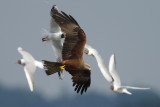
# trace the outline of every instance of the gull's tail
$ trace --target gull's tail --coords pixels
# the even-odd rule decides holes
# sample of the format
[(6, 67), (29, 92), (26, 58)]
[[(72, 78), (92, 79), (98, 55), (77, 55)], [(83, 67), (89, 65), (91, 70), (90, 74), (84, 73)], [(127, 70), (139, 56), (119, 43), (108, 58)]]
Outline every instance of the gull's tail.
[(44, 68), (47, 75), (49, 75), (53, 74), (57, 72), (59, 72), (65, 68), (65, 64), (64, 66), (61, 62), (52, 62), (43, 60), (44, 62)]
[(131, 95), (133, 94), (126, 89), (124, 89), (124, 93), (130, 95)]

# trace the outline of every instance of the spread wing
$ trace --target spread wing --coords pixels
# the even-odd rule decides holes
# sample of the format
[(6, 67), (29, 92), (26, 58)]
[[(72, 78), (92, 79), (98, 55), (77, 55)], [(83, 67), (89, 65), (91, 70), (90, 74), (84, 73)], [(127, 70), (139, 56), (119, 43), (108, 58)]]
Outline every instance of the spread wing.
[(87, 50), (88, 48), (88, 53), (86, 54), (91, 55), (93, 55), (95, 58), (98, 64), (98, 66), (102, 74), (108, 82), (112, 82), (112, 77), (106, 67), (104, 62), (103, 61), (102, 57), (100, 55), (97, 50), (86, 44), (85, 47)]
[(50, 22), (50, 33), (54, 33), (61, 32), (61, 28), (59, 26), (55, 21), (52, 16), (52, 12), (54, 11), (55, 12), (59, 12), (58, 8), (56, 8), (58, 7), (54, 5), (51, 12), (50, 13), (51, 17)]
[[(86, 39), (87, 40), (84, 32), (80, 27), (79, 25), (74, 18), (70, 15), (68, 15), (62, 11), (60, 12), (54, 11), (54, 7), (55, 9), (54, 5), (53, 8), (51, 10), (51, 15), (55, 21), (60, 27), (62, 31), (63, 32), (64, 32), (66, 36), (63, 44), (62, 55), (63, 61), (68, 60), (76, 59), (76, 61), (84, 62), (83, 61), (83, 53), (84, 47), (86, 43)], [(75, 85), (75, 90), (78, 94), (81, 90), (81, 94), (83, 94), (83, 92), (86, 92), (88, 87), (90, 86), (90, 71), (78, 70), (65, 69), (72, 75), (73, 85), (74, 87)]]
[(115, 56), (113, 53), (111, 57), (110, 56), (109, 67), (109, 71), (113, 79), (113, 84), (115, 84), (117, 86), (121, 86), (121, 83), (120, 78), (117, 73), (116, 68), (116, 61)]
[(27, 64), (24, 68), (25, 73), (29, 86), (31, 91), (33, 92), (34, 88), (34, 80), (33, 76), (36, 68), (35, 66), (31, 64)]
[(151, 88), (144, 88), (138, 87), (126, 86), (121, 86), (123, 88), (132, 89), (143, 90), (147, 90)]
[(61, 40), (57, 40), (56, 42), (56, 40), (52, 40), (52, 47), (55, 53), (57, 63), (58, 62), (62, 62), (62, 44)]
[(26, 63), (30, 63), (33, 64), (35, 60), (31, 54), (26, 51), (24, 51), (21, 47), (17, 47), (19, 48), (17, 49), (20, 54), (21, 54), (23, 58), (26, 62)]
[(90, 71), (76, 71), (72, 70), (72, 72), (70, 69), (69, 73), (73, 76), (72, 77), (73, 86), (75, 86), (75, 90), (78, 94), (80, 92), (82, 95), (84, 91), (85, 92), (86, 92), (88, 88), (89, 87), (91, 82)]
[(61, 12), (52, 11), (54, 7), (51, 10), (51, 15), (56, 22), (60, 27), (62, 31), (62, 32), (66, 33), (66, 37), (63, 44), (62, 55), (63, 60), (75, 59), (79, 59), (83, 60), (83, 52), (86, 41), (86, 37), (84, 32), (80, 27), (73, 17), (63, 12), (59, 13)]

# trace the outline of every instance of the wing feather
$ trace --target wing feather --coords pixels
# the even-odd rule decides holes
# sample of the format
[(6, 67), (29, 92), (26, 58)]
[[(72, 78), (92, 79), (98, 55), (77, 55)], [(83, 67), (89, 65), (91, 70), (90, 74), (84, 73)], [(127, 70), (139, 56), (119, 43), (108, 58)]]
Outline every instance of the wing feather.
[(35, 67), (31, 65), (31, 66), (28, 65), (24, 67), (25, 74), (29, 85), (31, 91), (33, 92), (34, 86), (34, 80), (33, 76), (35, 71)]
[(75, 90), (78, 94), (80, 92), (82, 95), (84, 91), (85, 93), (89, 87), (91, 82), (90, 71), (81, 71), (69, 70), (71, 71), (67, 71), (72, 75), (72, 78), (73, 86), (75, 86)]
[(83, 61), (83, 52), (85, 44), (87, 40), (84, 32), (80, 27), (76, 20), (70, 15), (68, 15), (62, 11), (61, 12), (53, 11), (54, 9), (53, 10), (54, 6), (51, 10), (51, 15), (52, 17), (55, 21), (60, 27), (62, 31), (62, 32), (66, 33), (66, 37), (63, 44), (62, 55), (63, 60), (74, 59), (82, 59)]
[[(75, 63), (83, 64), (84, 63), (83, 58), (83, 53), (84, 47), (87, 41), (86, 36), (84, 32), (80, 27), (76, 20), (70, 15), (68, 15), (62, 11), (61, 12), (52, 11), (54, 9), (51, 9), (51, 14), (52, 17), (55, 21), (60, 27), (61, 29), (66, 35), (63, 45), (62, 52), (62, 56), (64, 63), (66, 60), (71, 62), (70, 63), (72, 66), (71, 61), (72, 60), (79, 61)], [(75, 90), (78, 94), (80, 91), (82, 95), (84, 91), (85, 93), (90, 85), (90, 71), (86, 71), (78, 69), (74, 70), (68, 69), (65, 68), (65, 70), (69, 72), (72, 76), (73, 86), (75, 86)]]
[(147, 90), (151, 88), (144, 88), (138, 87), (126, 86), (121, 86), (123, 88), (132, 89), (143, 90)]
[(89, 50), (89, 54), (91, 55), (92, 54), (95, 58), (98, 64), (98, 66), (102, 74), (108, 82), (112, 82), (112, 77), (109, 72), (105, 65), (104, 61), (103, 60), (97, 50), (96, 50), (89, 45), (87, 44), (86, 43), (85, 48)]
[(117, 86), (121, 86), (121, 82), (119, 77), (116, 71), (116, 61), (114, 53), (113, 55), (111, 55), (109, 63), (109, 71), (114, 81), (113, 80), (113, 84)]

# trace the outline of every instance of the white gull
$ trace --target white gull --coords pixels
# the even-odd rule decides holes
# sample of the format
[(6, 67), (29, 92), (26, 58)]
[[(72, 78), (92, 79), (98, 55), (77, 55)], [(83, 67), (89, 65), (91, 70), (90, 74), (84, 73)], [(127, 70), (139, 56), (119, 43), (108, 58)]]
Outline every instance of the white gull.
[(18, 64), (19, 64), (24, 66), (24, 70), (29, 86), (32, 93), (34, 89), (34, 77), (33, 76), (36, 70), (36, 67), (40, 67), (38, 68), (43, 69), (43, 63), (39, 61), (35, 60), (31, 54), (25, 51), (20, 47), (17, 48), (19, 49), (17, 49), (20, 54), (22, 55), (23, 59), (18, 60), (17, 63)]
[(121, 86), (121, 82), (119, 77), (116, 71), (116, 61), (115, 56), (113, 53), (111, 57), (110, 56), (109, 67), (109, 72), (107, 69), (101, 57), (95, 49), (88, 45), (86, 45), (85, 48), (86, 48), (85, 52), (87, 55), (94, 56), (96, 59), (101, 72), (107, 81), (108, 79), (108, 82), (113, 82), (113, 85), (111, 85), (110, 89), (115, 92), (119, 93), (123, 93), (131, 95), (132, 93), (127, 90), (128, 89), (133, 89), (146, 90), (151, 88), (142, 88), (138, 87), (126, 86)]

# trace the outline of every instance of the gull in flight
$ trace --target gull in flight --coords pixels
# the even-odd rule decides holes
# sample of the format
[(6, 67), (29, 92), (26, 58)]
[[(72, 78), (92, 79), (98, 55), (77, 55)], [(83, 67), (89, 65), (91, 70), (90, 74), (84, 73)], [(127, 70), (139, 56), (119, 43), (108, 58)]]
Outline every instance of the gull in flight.
[(37, 66), (38, 67), (41, 69), (45, 68), (43, 67), (43, 63), (39, 61), (35, 60), (31, 54), (25, 51), (20, 47), (18, 47), (18, 52), (22, 55), (23, 59), (18, 60), (17, 63), (18, 64), (22, 65), (23, 67), (24, 65), (24, 71), (29, 85), (31, 92), (33, 92), (34, 86), (34, 80), (33, 76), (35, 72)]
[(97, 61), (98, 65), (99, 68), (101, 72), (105, 78), (108, 82), (112, 82), (112, 78), (105, 65), (101, 57), (97, 51), (89, 45), (86, 44), (85, 47), (85, 53), (90, 56), (94, 56)]
[(116, 71), (116, 64), (115, 55), (113, 54), (111, 55), (109, 63), (109, 72), (105, 66), (103, 61), (101, 57), (96, 50), (91, 47), (92, 46), (86, 45), (86, 47), (84, 48), (86, 48), (85, 52), (87, 55), (94, 56), (96, 59), (99, 67), (102, 73), (106, 80), (108, 80), (108, 81), (113, 83), (113, 85), (111, 85), (110, 89), (115, 92), (119, 93), (123, 93), (131, 95), (132, 93), (127, 90), (128, 89), (135, 89), (144, 90), (151, 89), (149, 88), (143, 88), (137, 87), (125, 86), (121, 86), (121, 82), (119, 77)]
[[(51, 42), (52, 43), (52, 47), (54, 51), (56, 58), (56, 62), (62, 62), (62, 46), (63, 48), (62, 42), (62, 38), (66, 37), (65, 36), (65, 35), (61, 30), (61, 29), (57, 23), (55, 21), (53, 17), (52, 18), (51, 16), (50, 22), (50, 32), (45, 29), (41, 29), (43, 30), (43, 34), (46, 36), (43, 38), (42, 39), (43, 43), (45, 41)], [(52, 16), (53, 12), (57, 12), (60, 13), (60, 12), (57, 7), (58, 6), (54, 5), (50, 13), (50, 15)], [(62, 79), (63, 74), (63, 70), (62, 70), (58, 72), (59, 78)]]

